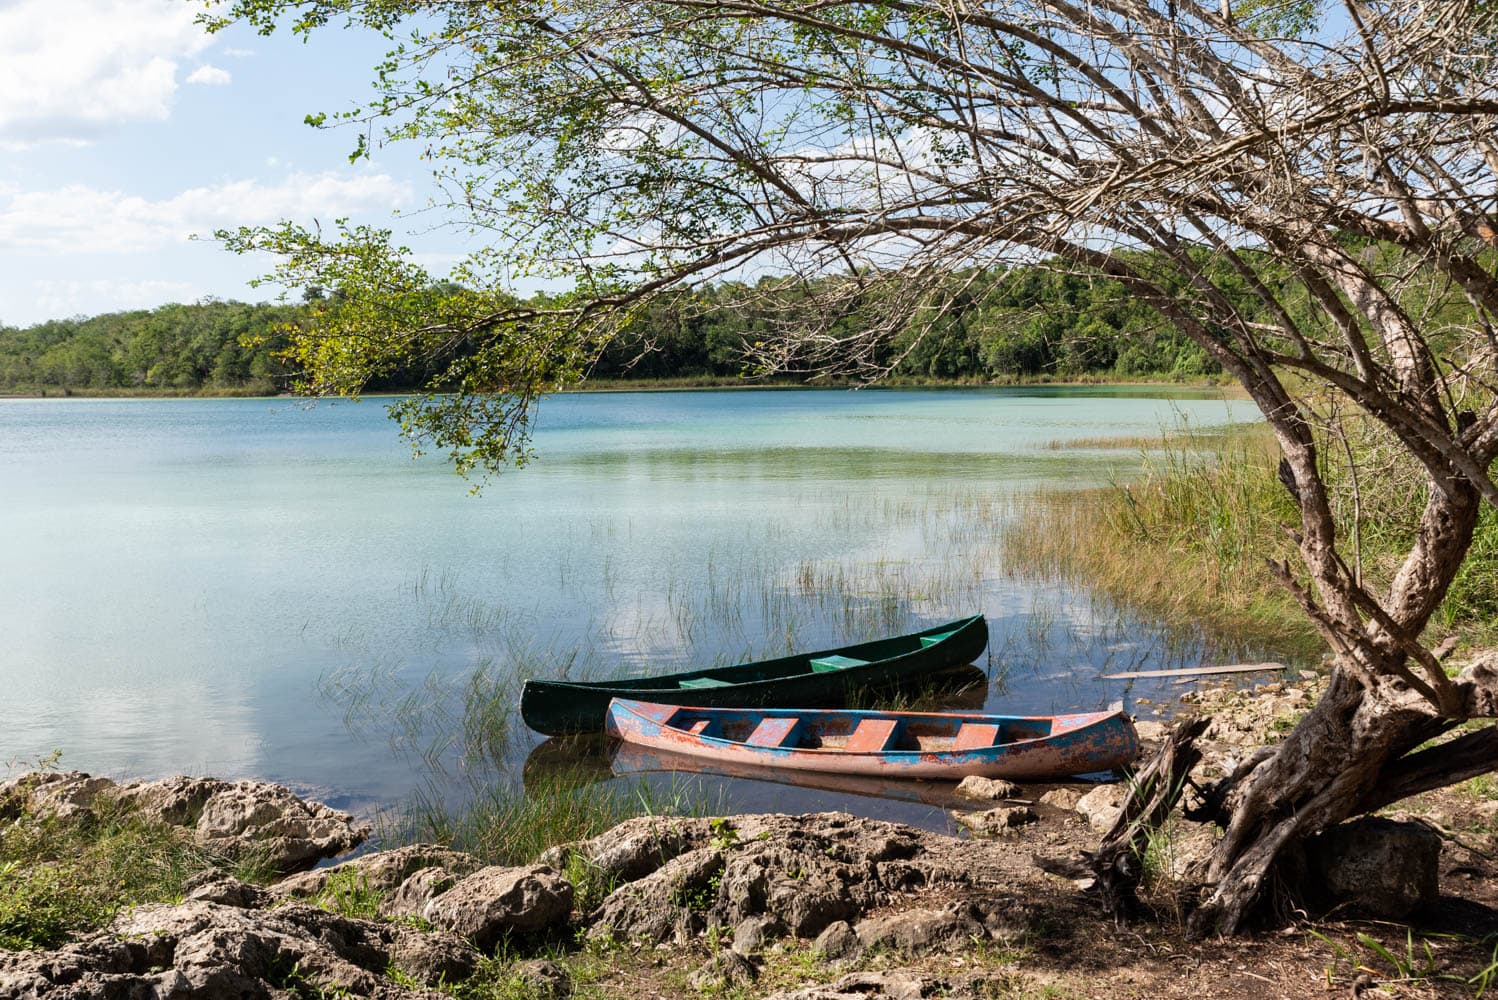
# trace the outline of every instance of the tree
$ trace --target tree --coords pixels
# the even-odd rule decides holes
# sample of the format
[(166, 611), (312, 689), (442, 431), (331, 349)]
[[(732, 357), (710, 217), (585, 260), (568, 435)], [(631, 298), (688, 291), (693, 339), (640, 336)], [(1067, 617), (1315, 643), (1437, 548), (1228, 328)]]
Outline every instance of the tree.
[[(1495, 766), (1498, 741), (1491, 726), (1421, 749), (1460, 722), (1498, 712), (1498, 662), (1484, 660), (1451, 677), (1420, 638), (1464, 559), (1482, 503), (1498, 503), (1491, 470), (1498, 448), (1495, 222), (1498, 218), (1498, 38), (1490, 0), (1242, 1), (1235, 19), (1215, 0), (518, 0), (501, 4), (398, 0), (219, 0), (222, 19), (310, 32), (342, 19), (404, 37), (380, 72), (377, 100), (342, 117), (358, 128), (358, 154), (372, 142), (416, 140), (429, 149), (450, 189), (455, 221), (493, 236), (455, 278), (471, 291), (442, 303), (421, 300), (431, 281), (378, 231), (348, 227), (331, 237), (295, 225), (225, 234), (232, 247), (282, 253), (278, 281), (340, 290), (318, 330), (297, 341), (316, 390), (354, 391), (375, 371), (413, 356), (451, 359), (452, 398), (429, 397), (403, 412), (408, 431), (448, 446), (467, 468), (523, 457), (529, 408), (545, 385), (575, 378), (659, 296), (721, 276), (807, 281), (805, 301), (750, 344), (758, 367), (880, 374), (890, 335), (939, 320), (953, 301), (1008, 265), (1037, 262), (1117, 284), (1244, 385), (1274, 431), (1300, 515), (1292, 530), (1301, 563), (1273, 567), (1333, 650), (1336, 664), (1325, 696), (1279, 747), (1248, 760), (1214, 792), (1226, 830), (1210, 865), (1211, 895), (1195, 916), (1199, 930), (1239, 928), (1285, 848), (1348, 817)], [(1390, 437), (1420, 474), (1423, 509), (1413, 544), (1385, 579), (1348, 565), (1324, 474), (1324, 413), (1333, 400), (1356, 408)], [(520, 310), (497, 289), (508, 269), (571, 280), (577, 291), (545, 308)]]

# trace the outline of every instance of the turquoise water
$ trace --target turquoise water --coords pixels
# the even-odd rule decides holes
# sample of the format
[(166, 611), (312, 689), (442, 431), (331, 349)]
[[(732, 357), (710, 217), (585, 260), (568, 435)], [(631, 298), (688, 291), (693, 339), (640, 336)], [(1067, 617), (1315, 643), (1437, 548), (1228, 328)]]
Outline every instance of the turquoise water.
[[(1093, 706), (1131, 693), (1095, 680), (1100, 667), (1173, 662), (1207, 654), (1201, 636), (1167, 636), (1093, 599), (1004, 565), (995, 532), (1007, 518), (1022, 517), (1025, 492), (1047, 484), (1089, 485), (1128, 474), (1141, 460), (1133, 450), (1056, 450), (1054, 442), (1111, 435), (1153, 435), (1185, 418), (1198, 427), (1254, 418), (1252, 406), (1203, 394), (1103, 389), (759, 391), (584, 394), (553, 397), (542, 405), (535, 464), (492, 480), (478, 497), (437, 458), (413, 459), (378, 402), (308, 406), (281, 400), (0, 400), (0, 764), (63, 750), (63, 765), (111, 775), (209, 774), (279, 780), (352, 806), (398, 802), (439, 763), (459, 758), (453, 700), (475, 671), (499, 686), (513, 673), (574, 676), (653, 672), (834, 644), (984, 610), (991, 620), (989, 705), (1011, 711)], [(536, 741), (517, 726), (494, 743), (492, 766), (513, 772)]]

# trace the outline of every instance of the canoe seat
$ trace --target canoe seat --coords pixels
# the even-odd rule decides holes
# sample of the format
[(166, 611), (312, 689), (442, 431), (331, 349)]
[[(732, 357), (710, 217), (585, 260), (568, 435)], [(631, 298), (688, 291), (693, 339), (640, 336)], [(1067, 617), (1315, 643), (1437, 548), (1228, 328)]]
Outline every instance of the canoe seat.
[(922, 648), (928, 648), (946, 640), (954, 634), (951, 630), (947, 632), (931, 635), (921, 636), (920, 641)]
[(685, 728), (687, 732), (696, 736), (714, 737), (719, 735), (720, 726), (717, 719), (698, 719)]
[(813, 672), (818, 673), (833, 672), (851, 667), (866, 665), (869, 661), (834, 654), (809, 660)]
[(952, 749), (958, 751), (983, 749), (994, 746), (999, 742), (1001, 731), (1000, 725), (967, 722), (961, 725), (954, 741)]
[(729, 686), (730, 682), (711, 677), (703, 677), (682, 679), (678, 683), (679, 687), (685, 689), (699, 689)]
[(745, 741), (748, 745), (767, 748), (794, 747), (799, 741), (801, 730), (801, 719), (797, 717), (767, 717), (762, 719)]
[(844, 749), (849, 752), (881, 752), (893, 748), (900, 726), (900, 719), (878, 719), (862, 719), (850, 736)]

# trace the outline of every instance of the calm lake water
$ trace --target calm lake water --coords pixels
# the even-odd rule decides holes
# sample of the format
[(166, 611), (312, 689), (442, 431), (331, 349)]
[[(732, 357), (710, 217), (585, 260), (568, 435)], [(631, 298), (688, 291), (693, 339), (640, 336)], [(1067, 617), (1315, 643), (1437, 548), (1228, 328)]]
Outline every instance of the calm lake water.
[[(1166, 690), (1099, 681), (1100, 670), (1190, 663), (1213, 653), (1202, 636), (1167, 634), (1096, 599), (1005, 565), (997, 534), (1039, 486), (1093, 484), (1128, 475), (1141, 464), (1137, 450), (1056, 449), (1056, 441), (1156, 434), (1185, 418), (1198, 427), (1255, 419), (1252, 406), (1207, 395), (1107, 388), (913, 391), (740, 391), (563, 395), (543, 403), (535, 464), (491, 481), (478, 497), (438, 459), (413, 460), (377, 401), (308, 407), (284, 400), (0, 400), (0, 764), (63, 750), (62, 765), (119, 777), (190, 773), (275, 779), (352, 809), (398, 804), (417, 787), (479, 764), (460, 738), (462, 693), (475, 677), (492, 692), (511, 693), (512, 677), (652, 673), (831, 645), (984, 611), (992, 631), (985, 702), (993, 711), (1079, 710)], [(540, 739), (496, 719), (483, 780), (516, 780)], [(758, 782), (726, 782), (728, 806), (786, 807), (785, 790)], [(868, 801), (867, 812), (920, 821), (928, 809)], [(850, 806), (845, 796), (797, 791), (797, 807)]]

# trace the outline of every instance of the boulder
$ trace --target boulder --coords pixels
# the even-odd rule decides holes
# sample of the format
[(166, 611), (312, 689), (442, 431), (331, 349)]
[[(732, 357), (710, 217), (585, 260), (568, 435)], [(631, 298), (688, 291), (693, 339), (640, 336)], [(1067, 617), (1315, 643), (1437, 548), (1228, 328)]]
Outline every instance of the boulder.
[(967, 945), (975, 937), (986, 937), (985, 928), (967, 914), (946, 910), (913, 909), (860, 922), (855, 929), (860, 944), (867, 949), (882, 947), (913, 954)]
[(423, 913), (424, 918), (436, 927), (466, 937), (485, 950), (491, 949), (500, 939), (509, 935), (534, 933), (565, 922), (571, 913), (573, 886), (547, 865), (516, 867), (488, 867), (469, 875), (428, 903)]
[(605, 881), (626, 882), (642, 879), (676, 857), (708, 841), (713, 836), (708, 819), (684, 818), (638, 817), (624, 822), (604, 834), (589, 840), (554, 847), (541, 854), (540, 862), (561, 871), (566, 870), (569, 858), (579, 854), (594, 867)]
[(253, 857), (282, 873), (300, 870), (353, 849), (365, 840), (371, 831), (348, 814), (298, 797), (283, 786), (257, 781), (228, 782), (210, 778), (178, 777), (120, 784), (80, 772), (35, 772), (0, 783), (0, 816), (14, 816), (21, 810), (65, 820), (76, 819), (105, 807), (125, 810), (145, 819), (189, 830), (197, 843), (213, 852), (234, 858)]
[(415, 874), (425, 869), (438, 868), (464, 876), (483, 866), (469, 855), (432, 845), (417, 844), (363, 855), (337, 865), (294, 874), (268, 888), (276, 900), (305, 899), (315, 897), (324, 891), (331, 877), (356, 873), (360, 883), (372, 891), (385, 895), (394, 893)]
[(747, 917), (733, 928), (732, 949), (743, 956), (750, 956), (761, 950), (765, 943), (783, 933), (783, 929), (776, 918), (764, 916)]
[(692, 973), (688, 980), (689, 985), (699, 992), (706, 992), (721, 988), (724, 984), (734, 984), (752, 981), (758, 974), (758, 969), (750, 959), (732, 949), (723, 949)]
[(512, 968), (512, 975), (522, 983), (525, 991), (523, 995), (534, 1000), (563, 1000), (572, 995), (572, 982), (567, 972), (559, 965), (544, 958), (517, 962)]
[(445, 867), (433, 866), (420, 869), (406, 879), (388, 896), (382, 900), (379, 906), (379, 914), (389, 919), (397, 919), (421, 916), (436, 897), (454, 886), (459, 878)]
[(23, 774), (0, 783), (0, 818), (13, 818), (23, 810), (67, 820), (91, 813), (94, 804), (99, 794), (114, 787), (114, 783), (108, 779), (92, 777), (84, 772), (74, 771), (64, 772), (39, 771)]
[(1014, 806), (1001, 806), (985, 811), (975, 812), (953, 811), (952, 816), (959, 823), (979, 834), (993, 836), (1004, 835), (1012, 832), (1020, 826), (1036, 821), (1038, 815), (1028, 806), (1016, 805)]
[(454, 935), (440, 932), (426, 933), (410, 927), (398, 926), (389, 951), (390, 964), (419, 982), (431, 986), (460, 983), (472, 977), (484, 957), (468, 941)]
[(1366, 915), (1387, 919), (1400, 920), (1418, 908), (1435, 902), (1438, 896), (1439, 861), (1442, 844), (1440, 836), (1423, 824), (1367, 817), (1333, 827), (1308, 843), (1306, 849), (1310, 876), (1331, 903), (1347, 905)]
[(1127, 788), (1119, 784), (1098, 785), (1079, 799), (1074, 810), (1084, 817), (1092, 828), (1099, 832), (1106, 832), (1113, 826), (1122, 810), (1123, 803), (1127, 795)]
[(380, 998), (441, 996), (434, 993), (399, 988), (384, 974), (402, 950), (397, 938), (412, 931), (343, 917), (298, 903), (267, 910), (254, 910), (202, 900), (192, 900), (176, 905), (139, 906), (121, 915), (105, 930), (54, 951), (0, 952), (0, 999), (112, 1000), (127, 997), (185, 1000), (189, 998), (278, 997), (318, 993)]
[(724, 856), (717, 848), (705, 847), (680, 855), (643, 878), (617, 889), (605, 899), (593, 916), (587, 936), (595, 941), (616, 937), (660, 943), (674, 936), (689, 914), (707, 912), (717, 907), (723, 879)]
[(1072, 788), (1060, 787), (1046, 792), (1037, 800), (1041, 805), (1065, 811), (1073, 811), (1082, 797), (1081, 793)]
[[(899, 893), (941, 884), (964, 884), (970, 879), (972, 846), (952, 838), (938, 838), (942, 848), (933, 852), (933, 836), (896, 824), (831, 813), (802, 816), (738, 816), (727, 819), (738, 835), (728, 844), (705, 823), (696, 826), (667, 818), (655, 819), (668, 833), (675, 856), (645, 876), (617, 887), (591, 915), (588, 937), (657, 943), (692, 934), (709, 925), (733, 929), (752, 917), (767, 917), (786, 933), (812, 939), (838, 920), (850, 922)], [(637, 842), (650, 842), (649, 827), (636, 823), (627, 832)], [(571, 848), (598, 857), (597, 840)]]
[(265, 889), (225, 876), (215, 877), (211, 876), (190, 887), (185, 897), (185, 901), (209, 902), (244, 909), (253, 909), (263, 907), (269, 903), (271, 896)]
[(857, 934), (848, 922), (840, 920), (829, 925), (816, 939), (813, 946), (814, 953), (825, 960), (831, 961), (855, 956), (861, 950), (861, 944)]
[(352, 849), (368, 838), (369, 827), (355, 822), (352, 817), (319, 803), (303, 801), (282, 786), (258, 781), (225, 783), (206, 799), (194, 828), (196, 840), (207, 848), (230, 854), (243, 852), (246, 845), (278, 871), (288, 872), (308, 868), (321, 859), (335, 857)]
[(1154, 743), (1163, 742), (1170, 730), (1170, 726), (1163, 722), (1151, 720), (1134, 720), (1134, 728), (1140, 741), (1146, 743)]
[(1014, 783), (1001, 779), (992, 779), (977, 775), (969, 775), (960, 781), (954, 790), (957, 795), (982, 800), (1001, 800), (1015, 797), (1020, 790)]

